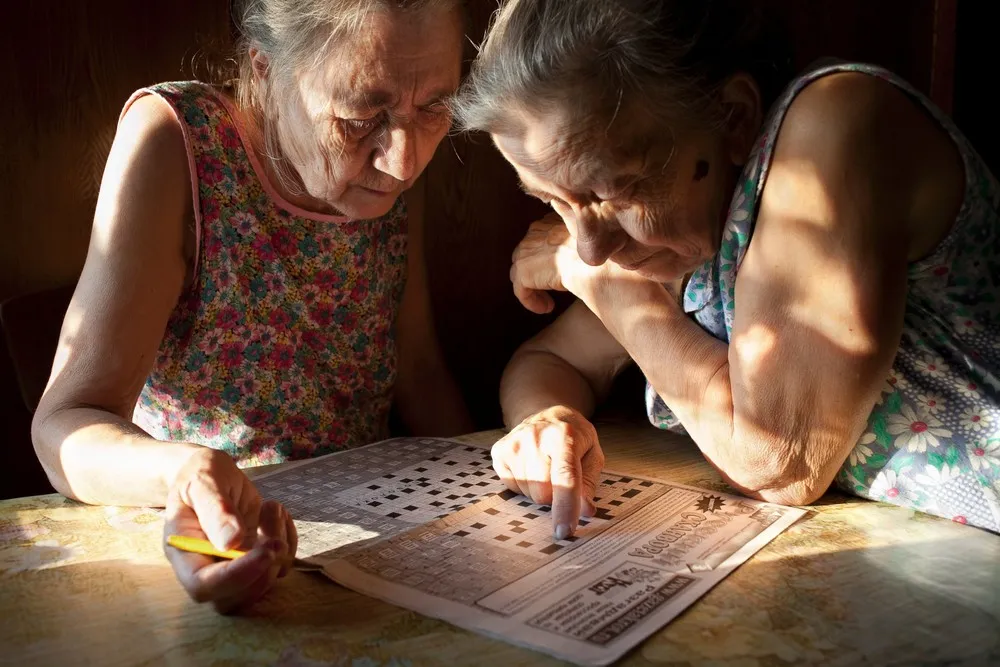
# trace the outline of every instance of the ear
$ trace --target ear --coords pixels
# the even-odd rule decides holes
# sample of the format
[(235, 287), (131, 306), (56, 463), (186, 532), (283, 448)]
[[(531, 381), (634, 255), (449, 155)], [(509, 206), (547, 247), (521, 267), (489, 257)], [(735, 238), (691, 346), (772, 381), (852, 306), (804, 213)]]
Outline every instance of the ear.
[(763, 120), (763, 113), (760, 90), (752, 77), (745, 73), (737, 73), (728, 79), (721, 90), (721, 102), (726, 113), (725, 133), (727, 140), (727, 151), (733, 164), (739, 166), (743, 165), (760, 130), (760, 126)]
[(263, 80), (267, 79), (269, 64), (269, 57), (261, 51), (258, 47), (252, 46), (249, 50), (249, 56), (251, 60), (251, 64), (255, 75), (259, 80)]

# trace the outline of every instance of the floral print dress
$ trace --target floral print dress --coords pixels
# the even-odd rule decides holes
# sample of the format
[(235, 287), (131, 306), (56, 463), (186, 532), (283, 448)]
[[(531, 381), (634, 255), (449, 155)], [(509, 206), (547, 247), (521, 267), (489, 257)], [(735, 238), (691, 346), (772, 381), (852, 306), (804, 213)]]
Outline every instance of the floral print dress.
[[(808, 84), (825, 75), (840, 72), (863, 72), (893, 83), (926, 109), (952, 137), (964, 161), (966, 185), (963, 204), (951, 232), (929, 256), (909, 265), (907, 300), (900, 348), (866, 430), (840, 470), (836, 482), (840, 488), (866, 498), (898, 504), (1000, 533), (1000, 268), (1000, 187), (973, 148), (946, 116), (910, 85), (884, 70), (870, 65), (839, 63), (816, 67), (793, 81), (771, 111), (736, 189), (718, 255), (693, 274), (683, 296), (684, 307), (707, 332), (728, 343), (735, 309), (734, 292), (738, 271), (752, 236), (753, 226), (781, 123), (795, 96)], [(648, 383), (645, 400), (650, 421), (660, 428), (683, 431), (681, 424)]]
[(159, 84), (137, 92), (125, 107), (143, 95), (155, 95), (169, 103), (182, 127), (189, 159), (196, 224), (195, 274), (170, 318), (153, 367), (134, 410), (133, 421), (157, 439), (198, 443), (230, 453), (241, 467), (304, 458), (364, 444), (386, 437), (396, 368), (393, 329), (405, 282), (407, 251), (406, 212), (401, 198), (383, 218), (359, 221), (307, 212), (282, 199), (267, 179), (247, 141), (228, 98), (220, 90), (195, 81)]

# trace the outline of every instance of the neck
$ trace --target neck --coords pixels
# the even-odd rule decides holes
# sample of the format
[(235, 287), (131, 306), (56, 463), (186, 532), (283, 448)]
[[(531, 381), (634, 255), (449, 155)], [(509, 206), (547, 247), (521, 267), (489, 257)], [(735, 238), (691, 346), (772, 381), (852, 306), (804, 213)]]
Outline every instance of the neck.
[[(312, 196), (307, 193), (297, 170), (282, 155), (271, 155), (266, 149), (266, 142), (264, 138), (263, 121), (259, 113), (246, 111), (237, 107), (237, 112), (240, 116), (239, 120), (250, 143), (248, 149), (252, 151), (258, 162), (266, 172), (260, 176), (267, 178), (274, 190), (286, 201), (307, 211), (331, 215), (343, 215), (340, 211), (328, 203)], [(285, 162), (285, 168), (281, 170), (279, 161)], [(279, 170), (283, 171), (284, 177), (279, 174)], [(290, 178), (293, 183), (288, 183)]]

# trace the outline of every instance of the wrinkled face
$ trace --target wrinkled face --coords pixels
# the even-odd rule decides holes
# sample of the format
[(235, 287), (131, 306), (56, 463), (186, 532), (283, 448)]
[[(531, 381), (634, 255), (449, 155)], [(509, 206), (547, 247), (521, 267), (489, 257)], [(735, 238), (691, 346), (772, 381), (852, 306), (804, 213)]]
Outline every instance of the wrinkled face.
[(463, 31), (458, 11), (430, 10), (421, 12), (381, 12), (367, 18), (359, 34), (335, 46), (330, 59), (300, 72), (292, 84), (294, 89), (277, 120), (278, 137), (283, 151), (296, 170), (308, 195), (337, 209), (340, 213), (356, 219), (373, 218), (386, 214), (403, 191), (410, 187), (423, 171), (451, 124), (445, 102), (459, 87)]
[(497, 147), (517, 171), (526, 192), (550, 204), (566, 224), (576, 242), (580, 258), (595, 267), (609, 260), (648, 278), (666, 282), (690, 272), (716, 254), (735, 177), (730, 145), (723, 134), (698, 131), (670, 133), (653, 121), (636, 118), (618, 118), (609, 130), (582, 131), (556, 113), (524, 113), (512, 132), (492, 135)]

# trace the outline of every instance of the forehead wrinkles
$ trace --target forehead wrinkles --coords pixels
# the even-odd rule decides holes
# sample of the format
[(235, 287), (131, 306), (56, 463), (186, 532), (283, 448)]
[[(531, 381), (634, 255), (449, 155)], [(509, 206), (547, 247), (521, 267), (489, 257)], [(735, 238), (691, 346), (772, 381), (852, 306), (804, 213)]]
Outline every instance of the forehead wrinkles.
[[(446, 16), (438, 11), (406, 13), (389, 12), (374, 12), (361, 32), (351, 36), (334, 49), (332, 57), (317, 60), (314, 66), (303, 72), (303, 88), (325, 99), (326, 105), (374, 107), (408, 105), (419, 101), (420, 94), (437, 93), (453, 93), (458, 84), (460, 51), (460, 40), (454, 39), (450, 32), (441, 29), (447, 22), (449, 30), (458, 30), (458, 18)], [(442, 63), (454, 52), (454, 78)]]
[(573, 133), (556, 130), (555, 132), (530, 132), (523, 142), (523, 149), (515, 152), (516, 159), (533, 174), (568, 191), (580, 190), (589, 186), (605, 171), (612, 165), (595, 150), (595, 142), (582, 133)]

